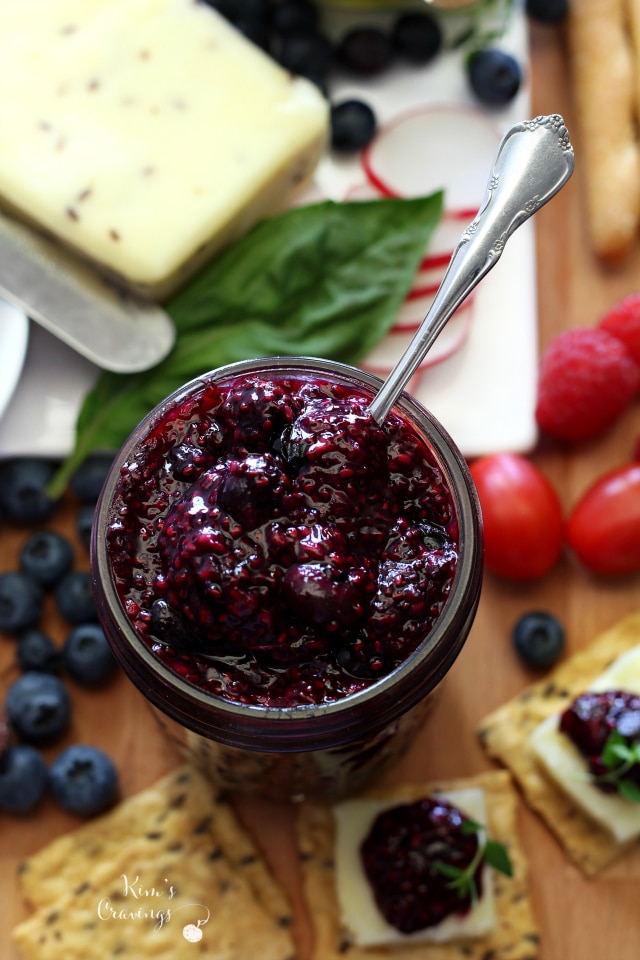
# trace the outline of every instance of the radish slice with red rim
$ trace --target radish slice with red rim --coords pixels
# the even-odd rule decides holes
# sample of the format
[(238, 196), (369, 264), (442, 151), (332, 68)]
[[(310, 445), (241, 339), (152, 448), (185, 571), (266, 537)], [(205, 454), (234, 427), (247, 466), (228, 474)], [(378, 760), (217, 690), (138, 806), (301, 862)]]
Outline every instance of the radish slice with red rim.
[[(423, 314), (417, 311), (415, 305), (407, 302), (400, 310), (397, 323), (387, 335), (368, 355), (360, 364), (363, 368), (384, 378), (404, 352), (423, 318)], [(443, 329), (419, 368), (426, 369), (447, 359), (459, 350), (467, 340), (473, 317), (473, 299), (465, 301)]]
[(500, 132), (480, 109), (454, 104), (433, 104), (399, 115), (381, 128), (362, 154), (363, 169), (369, 181), (385, 197), (408, 197), (425, 196), (441, 189), (445, 191), (446, 205), (449, 210), (464, 211), (473, 219), (482, 201), (486, 186), (486, 170), (491, 167), (500, 141)]

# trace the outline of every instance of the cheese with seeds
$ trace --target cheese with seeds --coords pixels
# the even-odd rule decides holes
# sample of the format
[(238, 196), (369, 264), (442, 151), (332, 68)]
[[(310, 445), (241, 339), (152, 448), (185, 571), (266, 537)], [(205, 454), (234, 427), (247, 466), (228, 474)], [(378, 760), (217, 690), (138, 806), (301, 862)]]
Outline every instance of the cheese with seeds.
[(313, 83), (291, 75), (240, 34), (209, 6), (189, 0), (6, 0), (0, 4), (0, 201), (7, 211), (52, 235), (139, 291), (161, 297), (176, 288), (199, 264), (243, 233), (259, 219), (286, 205), (300, 183), (310, 178), (327, 144), (329, 105)]
[[(553, 780), (573, 801), (584, 812), (608, 831), (620, 843), (626, 843), (640, 835), (640, 805), (615, 793), (606, 793), (597, 788), (591, 781), (584, 757), (570, 739), (559, 731), (559, 714), (553, 714), (541, 723), (531, 734), (530, 745), (538, 761)], [(599, 692), (616, 689), (640, 695), (640, 647), (636, 647), (621, 656), (589, 685), (588, 690)]]
[[(392, 945), (400, 943), (443, 942), (484, 935), (493, 930), (496, 922), (492, 870), (484, 868), (482, 896), (466, 915), (450, 915), (439, 924), (407, 935), (400, 932), (386, 921), (377, 907), (371, 886), (362, 867), (360, 848), (377, 816), (383, 811), (399, 804), (388, 799), (350, 799), (336, 804), (333, 809), (336, 827), (335, 852), (336, 886), (342, 922), (352, 935), (356, 943), (363, 946)], [(484, 791), (476, 787), (458, 790), (441, 792), (437, 795), (450, 802), (476, 823), (485, 824), (487, 819)], [(484, 843), (483, 831), (479, 831), (479, 842)]]

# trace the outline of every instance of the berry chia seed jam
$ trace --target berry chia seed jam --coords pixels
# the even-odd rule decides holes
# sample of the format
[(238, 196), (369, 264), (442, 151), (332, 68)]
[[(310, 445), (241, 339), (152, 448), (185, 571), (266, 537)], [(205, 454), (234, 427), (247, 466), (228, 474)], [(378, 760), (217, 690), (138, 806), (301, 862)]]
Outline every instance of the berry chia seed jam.
[(237, 789), (254, 786), (277, 797), (314, 793), (336, 796), (354, 788), (395, 755), (424, 704), (461, 649), (475, 613), (481, 581), (481, 538), (475, 493), (462, 458), (438, 423), (416, 402), (405, 396), (380, 428), (366, 410), (379, 381), (352, 368), (326, 361), (280, 358), (231, 364), (186, 385), (151, 412), (125, 444), (105, 485), (93, 530), (92, 562), (100, 616), (115, 653), (130, 677), (160, 711), (159, 722), (220, 782)]

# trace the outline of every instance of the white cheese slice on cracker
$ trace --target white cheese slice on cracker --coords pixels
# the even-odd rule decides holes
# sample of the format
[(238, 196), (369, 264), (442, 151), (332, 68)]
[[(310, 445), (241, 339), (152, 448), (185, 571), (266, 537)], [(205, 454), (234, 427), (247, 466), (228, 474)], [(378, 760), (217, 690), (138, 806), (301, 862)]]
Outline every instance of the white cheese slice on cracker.
[[(560, 714), (553, 714), (541, 723), (531, 734), (529, 744), (537, 759), (549, 776), (572, 800), (583, 811), (612, 835), (622, 845), (640, 835), (640, 805), (626, 799), (615, 793), (605, 793), (591, 782), (584, 757), (570, 739), (559, 731)], [(622, 655), (589, 685), (588, 690), (599, 692), (617, 689), (640, 695), (640, 647), (636, 647)]]
[[(393, 945), (401, 943), (441, 943), (485, 935), (495, 927), (496, 919), (492, 871), (486, 868), (483, 873), (482, 895), (470, 911), (465, 914), (447, 916), (441, 923), (407, 935), (400, 932), (386, 921), (377, 907), (371, 886), (362, 867), (360, 848), (377, 816), (384, 810), (398, 805), (398, 801), (386, 799), (352, 799), (336, 804), (333, 809), (336, 827), (335, 863), (337, 892), (343, 925), (350, 931), (356, 943), (362, 946)], [(468, 788), (454, 791), (439, 792), (438, 796), (448, 801), (477, 823), (486, 824), (487, 818), (484, 791), (478, 788)], [(483, 832), (479, 832), (479, 841), (484, 843)]]

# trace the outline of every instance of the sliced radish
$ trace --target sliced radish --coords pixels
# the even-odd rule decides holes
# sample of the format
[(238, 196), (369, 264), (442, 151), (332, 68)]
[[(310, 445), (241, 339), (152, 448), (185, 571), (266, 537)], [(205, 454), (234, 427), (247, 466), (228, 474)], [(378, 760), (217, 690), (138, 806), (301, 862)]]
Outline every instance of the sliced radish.
[(501, 136), (490, 120), (481, 110), (458, 104), (432, 104), (400, 115), (381, 128), (362, 154), (362, 163), (367, 178), (382, 195), (390, 197), (411, 197), (427, 195), (440, 189), (444, 189), (448, 209), (470, 212), (473, 217), (482, 202), (486, 186), (486, 174), (495, 156)]
[[(420, 315), (414, 310), (412, 315), (407, 314), (368, 355), (360, 365), (365, 369), (382, 376), (386, 375), (401, 356), (409, 344), (424, 315)], [(473, 314), (473, 300), (467, 300), (452, 317), (440, 334), (419, 369), (425, 369), (443, 361), (455, 353), (466, 341), (471, 325)]]

